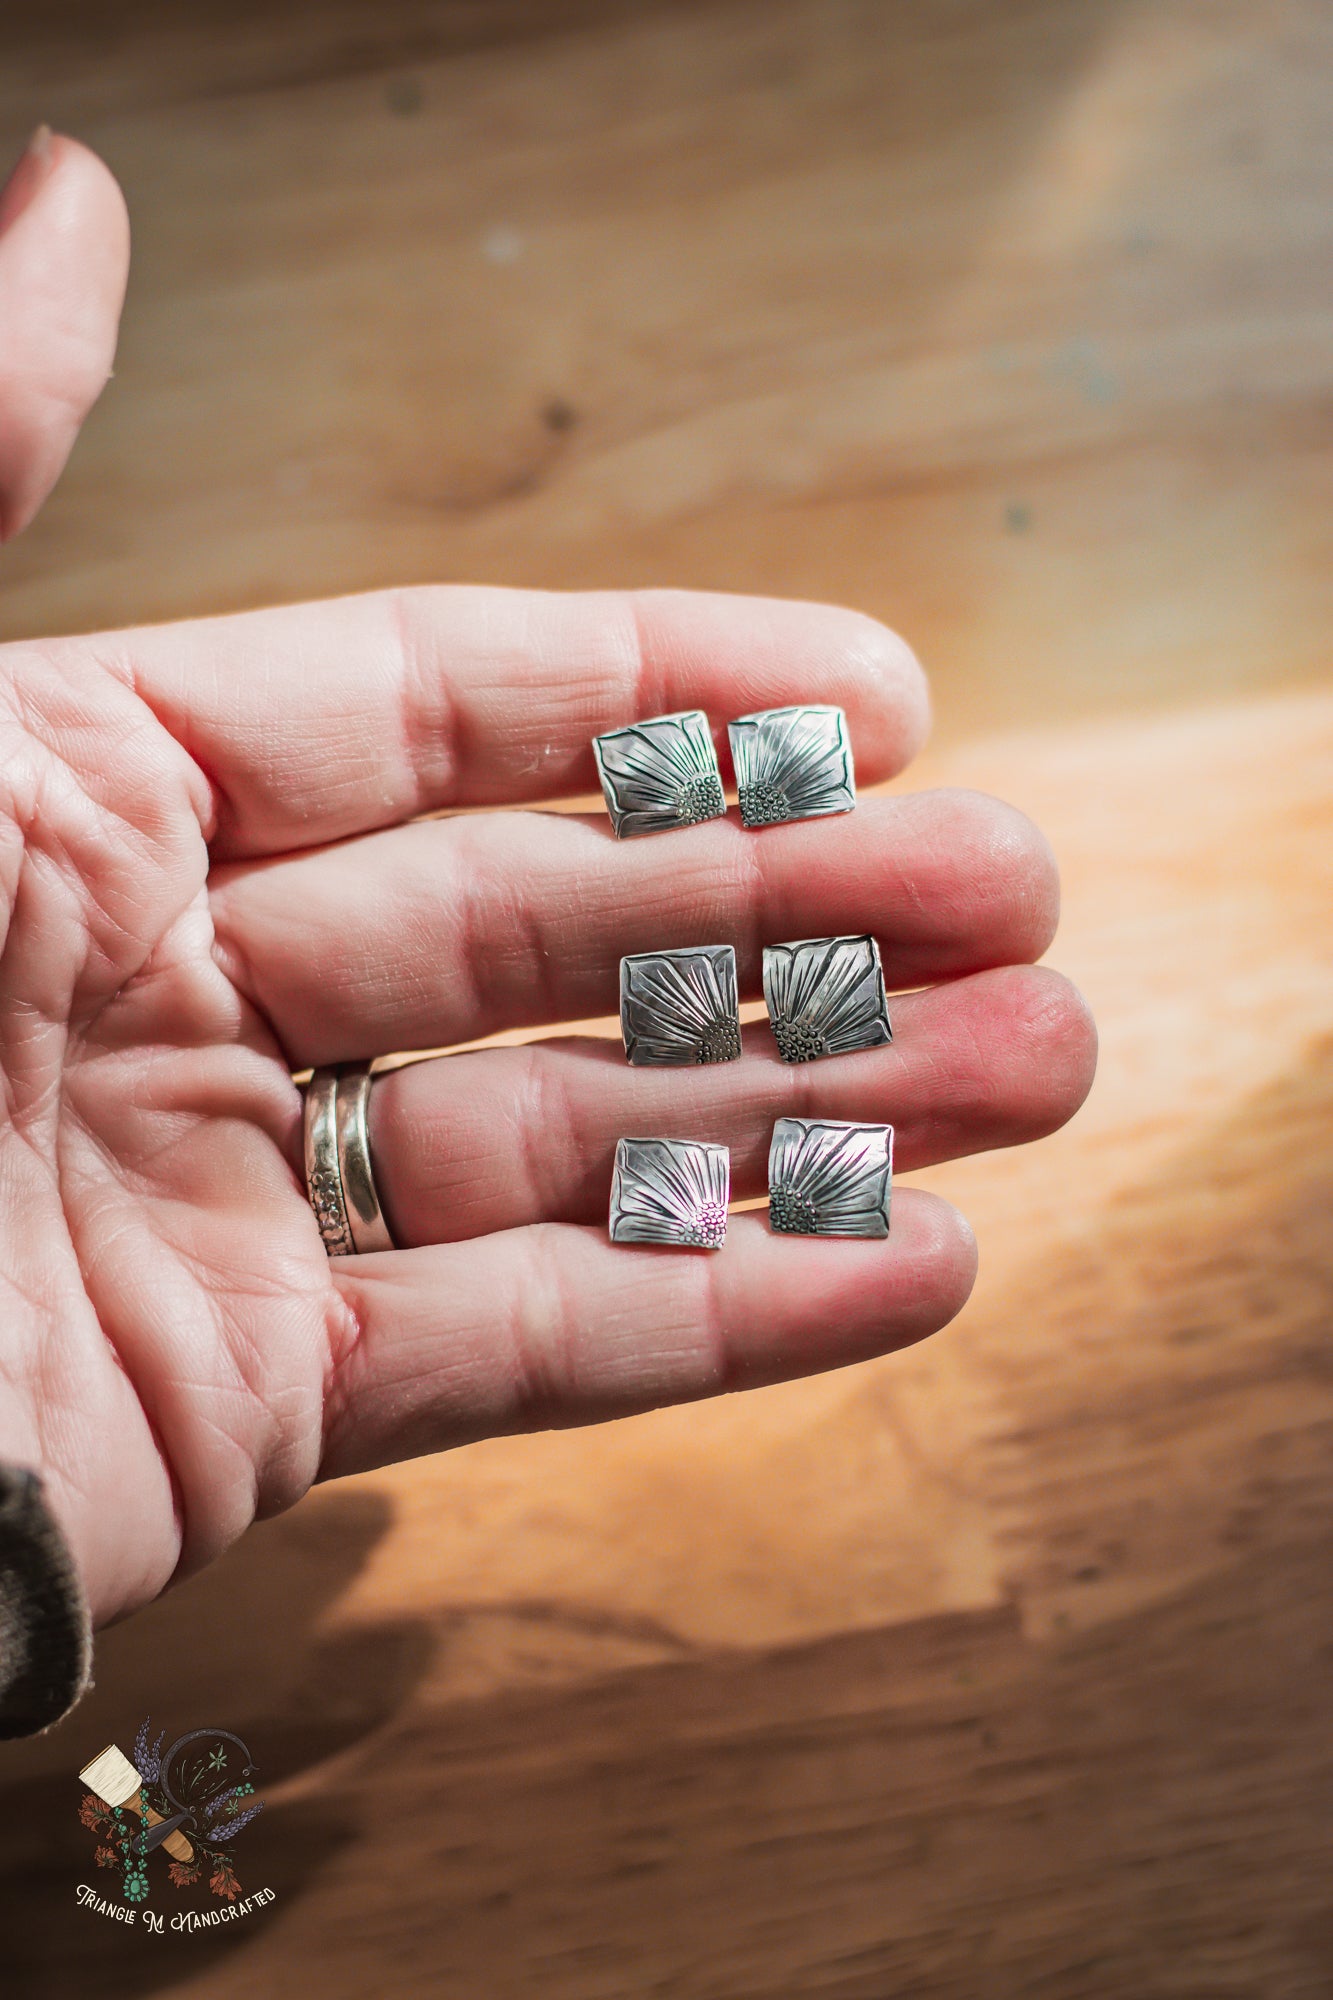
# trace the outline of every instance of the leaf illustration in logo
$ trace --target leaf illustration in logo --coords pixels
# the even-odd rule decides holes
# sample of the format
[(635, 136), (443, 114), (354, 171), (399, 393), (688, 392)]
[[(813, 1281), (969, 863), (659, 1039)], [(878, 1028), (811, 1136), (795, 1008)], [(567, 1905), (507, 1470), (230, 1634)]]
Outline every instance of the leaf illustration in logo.
[(229, 1901), (235, 1901), (240, 1894), (240, 1886), (231, 1863), (226, 1856), (219, 1856), (216, 1860), (209, 1879), (209, 1886), (214, 1894)]

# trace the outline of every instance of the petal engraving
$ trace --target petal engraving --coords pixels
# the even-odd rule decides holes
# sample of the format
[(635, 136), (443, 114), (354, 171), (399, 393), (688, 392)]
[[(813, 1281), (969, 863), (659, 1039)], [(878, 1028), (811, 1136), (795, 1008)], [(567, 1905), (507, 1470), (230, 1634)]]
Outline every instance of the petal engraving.
[(637, 1066), (679, 1066), (732, 1061), (741, 1055), (736, 959), (733, 946), (717, 945), (632, 955), (621, 959), (621, 1027), (628, 1061)]
[(651, 719), (593, 738), (594, 755), (615, 835), (622, 838), (669, 830), (725, 815), (726, 804), (707, 716), (697, 709)]
[(769, 1214), (772, 1230), (781, 1233), (882, 1238), (889, 1234), (893, 1130), (890, 1126), (842, 1121), (783, 1118), (775, 1123), (769, 1155)]
[(853, 810), (855, 798), (853, 765), (844, 712), (837, 706), (812, 704), (765, 711), (742, 717), (728, 726), (743, 823), (750, 828)]
[(687, 1248), (719, 1249), (725, 1240), (729, 1194), (729, 1150), (725, 1145), (685, 1140), (631, 1138), (618, 1141), (610, 1202), (610, 1235), (617, 1244), (658, 1244)]
[(893, 1040), (879, 951), (873, 936), (863, 935), (798, 941), (763, 948), (763, 987), (769, 1019), (783, 1059), (791, 1064), (882, 1045)]

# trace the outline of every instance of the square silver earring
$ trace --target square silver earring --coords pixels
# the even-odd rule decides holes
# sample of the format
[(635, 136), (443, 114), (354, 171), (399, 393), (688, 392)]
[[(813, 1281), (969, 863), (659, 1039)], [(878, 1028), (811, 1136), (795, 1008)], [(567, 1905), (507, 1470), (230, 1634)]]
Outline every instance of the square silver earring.
[(620, 1016), (623, 1041), (629, 1062), (637, 1066), (682, 1066), (733, 1061), (741, 1055), (736, 956), (731, 945), (689, 947), (627, 956), (621, 959)]
[(794, 1063), (888, 1044), (893, 1038), (878, 945), (872, 936), (862, 935), (798, 941), (763, 948), (763, 988), (768, 1015), (783, 1061)]
[(617, 1144), (610, 1205), (610, 1233), (613, 1244), (650, 1244), (713, 1250), (721, 1247), (725, 1239), (730, 1185), (729, 1149), (724, 1145), (688, 1140), (623, 1138)]
[(593, 738), (593, 750), (615, 837), (624, 838), (670, 830), (726, 815), (726, 803), (707, 715), (697, 709), (654, 718)]
[(879, 1238), (888, 1236), (891, 1189), (893, 1128), (885, 1125), (783, 1117), (774, 1125), (769, 1158), (769, 1215), (771, 1228), (778, 1233)]
[(729, 737), (743, 823), (748, 829), (853, 810), (855, 801), (853, 764), (844, 711), (836, 706), (814, 704), (786, 707), (743, 716), (729, 725)]

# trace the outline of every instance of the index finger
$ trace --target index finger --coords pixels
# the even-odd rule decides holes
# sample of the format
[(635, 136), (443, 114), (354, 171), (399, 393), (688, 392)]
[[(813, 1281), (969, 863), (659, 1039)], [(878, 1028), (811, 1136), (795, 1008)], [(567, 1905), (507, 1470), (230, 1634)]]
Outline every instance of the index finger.
[(906, 645), (877, 621), (846, 608), (678, 591), (569, 594), (453, 585), (417, 587), (98, 637), (97, 657), (127, 678), (209, 777), (215, 800), (214, 850), (219, 858), (280, 852), (392, 825), (429, 810), (540, 801), (598, 789), (590, 739), (626, 723), (691, 707), (705, 710), (721, 744), (727, 721), (747, 712), (805, 701), (835, 703), (845, 708), (859, 779), (871, 783), (900, 771), (923, 741), (930, 716), (923, 674)]

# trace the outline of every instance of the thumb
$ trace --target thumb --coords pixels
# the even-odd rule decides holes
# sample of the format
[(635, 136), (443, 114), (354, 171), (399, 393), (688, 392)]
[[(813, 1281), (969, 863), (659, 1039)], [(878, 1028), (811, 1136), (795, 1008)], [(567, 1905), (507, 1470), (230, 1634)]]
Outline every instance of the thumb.
[(109, 170), (86, 148), (43, 127), (35, 134), (0, 194), (0, 541), (10, 539), (30, 522), (59, 477), (82, 423), (110, 375), (129, 262), (129, 225), (123, 197)]

